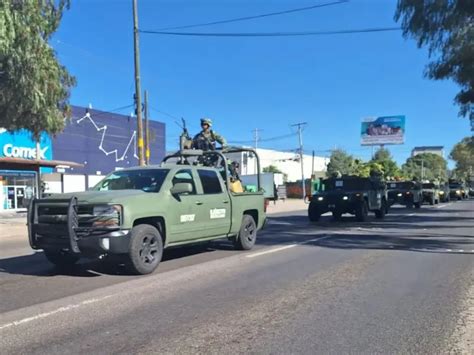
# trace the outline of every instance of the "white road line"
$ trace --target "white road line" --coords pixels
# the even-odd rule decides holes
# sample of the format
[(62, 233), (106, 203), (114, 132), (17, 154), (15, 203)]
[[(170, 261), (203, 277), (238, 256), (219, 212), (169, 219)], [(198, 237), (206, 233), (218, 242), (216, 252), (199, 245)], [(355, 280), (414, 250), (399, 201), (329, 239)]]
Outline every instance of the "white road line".
[(446, 249), (447, 252), (452, 252), (452, 249)]
[(415, 214), (416, 213), (412, 213), (408, 214), (408, 216), (414, 216)]
[(14, 326), (16, 326), (36, 320), (48, 317), (55, 314), (69, 311), (78, 308), (82, 306), (91, 304), (103, 301), (113, 296), (114, 295), (109, 295), (99, 298), (94, 298), (80, 302), (81, 303), (64, 306), (50, 312), (40, 313), (40, 314), (2, 325), (0, 326), (0, 330)]
[(251, 258), (260, 256), (289, 249), (300, 245), (303, 245), (330, 238), (332, 236), (323, 236), (325, 237), (321, 237), (308, 240), (299, 243), (291, 244), (266, 250), (259, 252), (253, 253), (245, 256), (248, 258)]
[(291, 244), (289, 245), (288, 245), (271, 249), (260, 252), (255, 253), (247, 255), (246, 256), (247, 258), (251, 258), (255, 257), (272, 253), (295, 247), (299, 244)]
[(459, 252), (461, 252), (461, 253), (465, 251), (462, 249), (460, 249)]
[(436, 207), (438, 209), (443, 208), (449, 205), (445, 204), (444, 205), (440, 205)]

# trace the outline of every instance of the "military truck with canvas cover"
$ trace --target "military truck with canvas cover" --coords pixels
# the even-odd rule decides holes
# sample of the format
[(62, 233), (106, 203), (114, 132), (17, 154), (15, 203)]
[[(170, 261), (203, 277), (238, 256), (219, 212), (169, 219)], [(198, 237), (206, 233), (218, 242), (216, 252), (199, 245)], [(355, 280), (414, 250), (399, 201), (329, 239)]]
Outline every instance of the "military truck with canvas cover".
[(414, 181), (396, 181), (388, 183), (388, 200), (390, 206), (397, 204), (405, 206), (408, 208), (413, 208), (414, 205), (416, 208), (420, 208), (423, 201), (422, 188), (421, 183)]
[(334, 219), (340, 220), (343, 213), (355, 214), (357, 221), (366, 221), (369, 211), (374, 212), (376, 217), (382, 219), (388, 211), (387, 196), (385, 184), (383, 181), (377, 178), (366, 178), (354, 176), (347, 176), (339, 178), (331, 178), (323, 180), (319, 186), (319, 190), (312, 196), (308, 211), (308, 216), (311, 222), (318, 221), (321, 215), (327, 212), (332, 212)]
[(165, 248), (222, 238), (231, 239), (237, 249), (247, 250), (252, 248), (257, 238), (257, 231), (264, 226), (266, 218), (263, 193), (260, 188), (255, 192), (232, 193), (229, 187), (230, 180), (224, 164), (213, 167), (204, 166), (197, 161), (191, 163), (188, 159), (208, 157), (211, 153), (221, 161), (225, 161), (224, 155), (218, 152), (205, 152), (192, 150), (170, 156), (159, 166), (136, 167), (113, 172), (107, 176), (91, 190), (79, 193), (53, 195), (44, 199), (36, 199), (31, 202), (28, 213), (29, 241), (33, 249), (43, 249), (45, 255), (52, 263), (62, 266), (73, 265), (81, 256), (118, 255), (134, 274), (145, 274), (153, 272), (159, 264)]

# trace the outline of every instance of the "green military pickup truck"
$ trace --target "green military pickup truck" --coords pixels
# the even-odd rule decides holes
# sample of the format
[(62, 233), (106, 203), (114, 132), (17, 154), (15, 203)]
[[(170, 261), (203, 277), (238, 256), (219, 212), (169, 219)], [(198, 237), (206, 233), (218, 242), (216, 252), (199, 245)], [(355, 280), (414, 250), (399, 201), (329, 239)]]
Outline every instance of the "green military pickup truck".
[[(86, 192), (53, 195), (47, 198), (32, 200), (28, 210), (28, 228), (30, 245), (34, 249), (43, 249), (48, 260), (59, 266), (69, 266), (75, 263), (83, 256), (118, 255), (134, 274), (147, 274), (153, 272), (158, 266), (165, 248), (222, 238), (231, 239), (237, 249), (248, 250), (256, 243), (257, 231), (264, 226), (266, 219), (264, 195), (259, 185), (256, 192), (232, 193), (230, 187), (230, 179), (225, 156), (220, 152), (205, 152), (193, 150), (180, 152), (168, 157), (158, 166), (136, 167), (113, 172), (104, 178), (98, 185)], [(201, 163), (211, 157), (213, 162), (220, 161), (211, 167)], [(251, 152), (258, 158), (256, 152)]]

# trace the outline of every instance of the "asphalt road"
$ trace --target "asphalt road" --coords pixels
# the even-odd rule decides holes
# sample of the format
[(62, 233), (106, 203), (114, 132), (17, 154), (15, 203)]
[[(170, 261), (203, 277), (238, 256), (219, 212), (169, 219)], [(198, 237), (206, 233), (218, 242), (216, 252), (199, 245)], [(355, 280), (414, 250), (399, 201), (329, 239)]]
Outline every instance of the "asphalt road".
[(473, 353), (474, 259), (474, 201), (464, 201), (414, 210), (394, 208), (383, 222), (372, 218), (366, 223), (357, 223), (349, 216), (340, 224), (325, 216), (320, 223), (310, 224), (303, 211), (278, 215), (271, 218), (267, 229), (260, 233), (258, 245), (251, 252), (236, 252), (224, 241), (211, 244), (166, 251), (163, 263), (153, 275), (142, 277), (131, 276), (104, 263), (86, 260), (69, 273), (62, 273), (50, 265), (40, 253), (33, 254), (22, 236), (0, 239), (0, 353), (101, 353), (201, 353), (205, 354), (256, 353), (261, 354), (314, 353)]

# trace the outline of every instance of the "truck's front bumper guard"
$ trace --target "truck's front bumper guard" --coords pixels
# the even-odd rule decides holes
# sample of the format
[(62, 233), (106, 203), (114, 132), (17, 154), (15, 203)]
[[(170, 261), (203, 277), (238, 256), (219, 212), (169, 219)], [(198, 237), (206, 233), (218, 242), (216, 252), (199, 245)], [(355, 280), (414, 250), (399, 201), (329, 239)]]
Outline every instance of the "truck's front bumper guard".
[[(28, 233), (30, 246), (34, 249), (39, 249), (41, 245), (40, 236), (56, 237), (61, 238), (67, 237), (69, 250), (74, 253), (81, 253), (78, 242), (83, 238), (98, 235), (102, 236), (119, 232), (119, 227), (79, 227), (78, 202), (76, 196), (69, 199), (32, 199), (29, 205), (27, 217)], [(51, 224), (39, 222), (39, 207), (53, 207), (51, 208), (63, 207), (67, 208), (66, 220), (66, 224)]]

